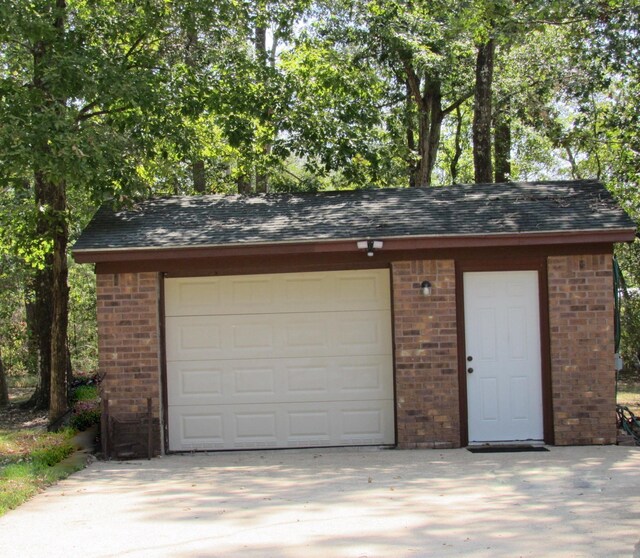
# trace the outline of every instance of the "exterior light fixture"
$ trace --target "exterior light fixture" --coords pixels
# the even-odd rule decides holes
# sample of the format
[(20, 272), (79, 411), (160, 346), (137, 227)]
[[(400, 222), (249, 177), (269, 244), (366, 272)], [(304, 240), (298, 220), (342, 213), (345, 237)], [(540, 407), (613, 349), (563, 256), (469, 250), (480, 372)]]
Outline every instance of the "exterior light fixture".
[(383, 241), (373, 240), (365, 240), (357, 242), (357, 248), (361, 250), (367, 250), (367, 255), (371, 258), (374, 254), (374, 250), (381, 249), (383, 246)]
[(430, 296), (432, 292), (432, 286), (430, 282), (426, 280), (421, 283), (421, 292), (423, 296)]

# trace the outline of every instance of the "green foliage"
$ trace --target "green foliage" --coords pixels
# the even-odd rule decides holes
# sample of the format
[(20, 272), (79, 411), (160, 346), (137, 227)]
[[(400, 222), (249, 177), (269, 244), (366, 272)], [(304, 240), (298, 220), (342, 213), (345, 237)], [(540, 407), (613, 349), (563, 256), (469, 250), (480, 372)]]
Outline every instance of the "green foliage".
[(636, 375), (640, 374), (640, 243), (637, 239), (633, 244), (616, 246), (616, 255), (622, 269), (625, 284), (621, 307), (621, 335), (620, 350), (626, 371)]
[(74, 379), (76, 385), (73, 389), (71, 394), (72, 412), (70, 422), (70, 426), (75, 429), (80, 431), (85, 430), (95, 424), (99, 424), (101, 419), (101, 403), (96, 376), (88, 376)]
[(32, 370), (32, 357), (29, 353), (28, 349), (24, 302), (27, 296), (24, 285), (28, 275), (20, 261), (7, 253), (0, 255), (0, 344), (4, 366), (9, 376), (23, 375)]
[(85, 401), (97, 399), (99, 395), (97, 386), (93, 385), (80, 385), (74, 389), (71, 398), (73, 402)]
[(622, 356), (624, 365), (627, 372), (637, 375), (640, 373), (640, 295), (636, 294), (623, 301), (622, 305), (621, 322), (621, 329), (620, 352)]
[[(334, 188), (406, 186), (421, 156), (417, 141), (422, 123), (407, 81), (413, 71), (423, 95), (441, 95), (443, 115), (433, 184), (473, 181), (472, 138), (472, 96), (477, 45), (493, 37), (497, 45), (493, 95), (494, 109), (511, 121), (511, 179), (600, 178), (635, 218), (640, 217), (640, 0), (519, 2), (508, 0), (443, 0), (400, 3), (389, 0), (313, 2), (305, 0), (269, 1), (106, 1), (66, 0), (64, 27), (54, 25), (56, 14), (54, 0), (0, 0), (0, 257), (0, 345), (10, 376), (33, 369), (34, 351), (29, 349), (24, 306), (31, 300), (33, 271), (42, 268), (51, 249), (55, 218), (47, 204), (34, 203), (35, 173), (64, 186), (69, 206), (64, 215), (73, 242), (99, 204), (106, 202), (118, 207), (152, 195), (195, 193), (194, 162), (203, 162), (207, 192), (233, 193), (241, 179), (256, 187), (258, 176), (268, 176), (272, 192), (310, 192)], [(92, 373), (97, 366), (94, 271), (69, 261), (70, 304), (68, 341), (75, 370)], [(620, 248), (620, 261), (630, 286), (640, 287), (638, 247)], [(639, 311), (632, 300), (625, 308), (628, 351), (638, 353), (634, 330)], [(269, 28), (265, 52), (255, 45), (256, 30)], [(38, 230), (44, 216), (47, 231)]]
[(74, 404), (70, 421), (70, 426), (78, 431), (82, 431), (96, 424), (99, 424), (101, 419), (101, 409), (99, 400), (94, 398), (89, 400), (80, 400)]
[(36, 450), (31, 453), (31, 461), (39, 467), (49, 467), (59, 462), (70, 454), (73, 450), (71, 444), (65, 444), (63, 445), (56, 445), (49, 447)]
[(274, 142), (274, 153), (285, 157), (292, 153), (304, 161), (305, 171), (317, 177), (330, 177), (332, 187), (383, 186), (399, 185), (404, 173), (403, 162), (396, 159), (390, 136), (383, 127), (384, 115), (379, 106), (384, 97), (387, 86), (370, 63), (357, 52), (351, 52), (347, 49), (340, 51), (327, 44), (325, 40), (315, 37), (305, 36), (295, 47), (282, 54), (280, 65), (290, 81), (295, 84), (295, 92), (282, 125), (287, 134)]
[(81, 371), (90, 373), (94, 373), (97, 369), (97, 333), (95, 272), (88, 266), (82, 266), (70, 261), (69, 272), (70, 295), (69, 300), (69, 317), (68, 342), (71, 355), (73, 368), (76, 375)]

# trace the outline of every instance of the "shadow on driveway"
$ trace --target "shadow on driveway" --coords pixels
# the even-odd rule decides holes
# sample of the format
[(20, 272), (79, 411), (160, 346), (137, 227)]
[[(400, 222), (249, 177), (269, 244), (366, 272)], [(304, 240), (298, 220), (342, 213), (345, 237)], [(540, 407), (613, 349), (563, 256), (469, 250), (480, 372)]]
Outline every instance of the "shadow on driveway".
[(640, 557), (640, 449), (612, 446), (608, 447), (551, 448), (549, 453), (472, 454), (464, 450), (395, 451), (307, 450), (175, 455), (149, 461), (97, 462), (0, 519), (0, 556), (67, 556), (82, 553), (97, 557), (228, 557), (367, 557), (442, 556), (493, 557), (499, 556)]

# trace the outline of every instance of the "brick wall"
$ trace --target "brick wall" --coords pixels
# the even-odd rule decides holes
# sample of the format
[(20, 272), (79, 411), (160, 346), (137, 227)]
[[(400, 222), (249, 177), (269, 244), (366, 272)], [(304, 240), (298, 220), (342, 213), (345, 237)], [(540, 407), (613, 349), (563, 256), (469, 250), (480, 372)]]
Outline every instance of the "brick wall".
[(553, 404), (555, 439), (556, 445), (589, 444), (613, 444), (616, 440), (615, 415), (614, 332), (613, 311), (612, 255), (600, 255), (549, 257), (548, 262)]
[[(392, 266), (392, 282), (394, 311), (398, 448), (439, 448), (460, 447), (460, 427), (457, 360), (456, 305), (455, 290), (455, 267), (453, 261), (431, 261), (394, 262)], [(433, 286), (432, 296), (424, 297), (419, 290), (422, 280), (429, 280)]]
[[(558, 445), (615, 443), (613, 345), (613, 312), (611, 254), (604, 255), (549, 257), (548, 262), (553, 404), (555, 441)], [(455, 267), (452, 260), (396, 262), (392, 263), (392, 292), (394, 311), (398, 448), (436, 448), (459, 447), (460, 427), (457, 358)], [(141, 418), (146, 412), (147, 397), (152, 397), (154, 454), (161, 452), (159, 318), (158, 314), (159, 276), (155, 273), (98, 274), (99, 368), (104, 377), (103, 393), (111, 402), (110, 414), (123, 421), (133, 421), (121, 428), (120, 438), (113, 441), (125, 446), (137, 437), (144, 442), (146, 434)], [(423, 297), (419, 286), (425, 278), (433, 284), (432, 296)], [(139, 445), (134, 451), (140, 456), (146, 448)]]
[(160, 355), (158, 306), (159, 292), (159, 276), (155, 273), (121, 273), (117, 274), (98, 274), (97, 279), (97, 312), (99, 343), (99, 369), (104, 378), (101, 386), (103, 397), (109, 399), (109, 414), (117, 420), (113, 424), (113, 438), (110, 442), (110, 455), (142, 456), (146, 453), (146, 427), (142, 420), (147, 414), (147, 398), (152, 397), (153, 423), (153, 445), (155, 455), (161, 452), (160, 423)]

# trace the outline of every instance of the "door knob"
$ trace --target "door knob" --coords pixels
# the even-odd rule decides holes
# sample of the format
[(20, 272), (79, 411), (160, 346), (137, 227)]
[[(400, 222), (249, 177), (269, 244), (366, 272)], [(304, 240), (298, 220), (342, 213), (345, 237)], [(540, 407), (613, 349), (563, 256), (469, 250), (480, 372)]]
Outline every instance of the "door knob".
[(473, 367), (472, 369), (471, 367), (467, 369), (468, 374), (469, 373), (473, 373), (474, 369), (473, 371)]
[(467, 359), (470, 363), (473, 359), (473, 358), (472, 356), (468, 356)]

